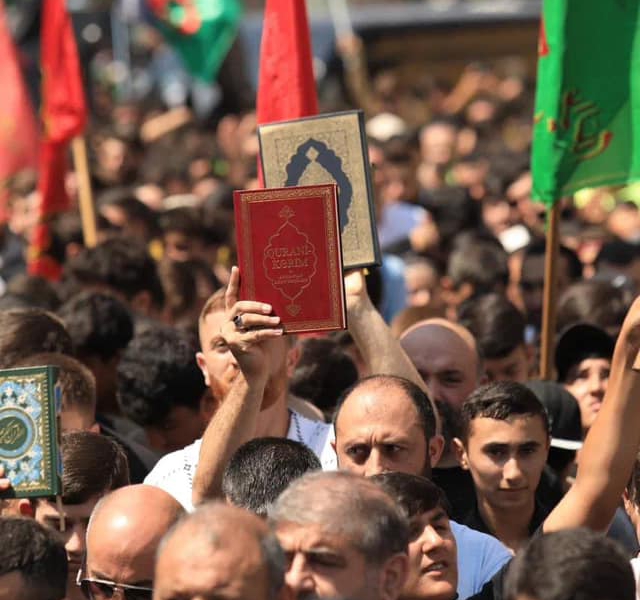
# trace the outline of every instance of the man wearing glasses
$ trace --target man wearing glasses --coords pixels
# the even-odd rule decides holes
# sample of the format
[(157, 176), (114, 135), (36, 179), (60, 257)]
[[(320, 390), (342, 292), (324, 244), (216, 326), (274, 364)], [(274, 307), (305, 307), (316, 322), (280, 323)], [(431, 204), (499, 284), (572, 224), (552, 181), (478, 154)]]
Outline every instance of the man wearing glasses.
[(99, 502), (92, 515), (87, 532), (86, 563), (79, 572), (77, 582), (84, 596), (89, 600), (151, 600), (153, 593), (153, 580), (155, 556), (162, 538), (183, 513), (183, 509), (173, 497), (159, 488), (145, 485), (135, 485), (122, 488), (108, 495)]

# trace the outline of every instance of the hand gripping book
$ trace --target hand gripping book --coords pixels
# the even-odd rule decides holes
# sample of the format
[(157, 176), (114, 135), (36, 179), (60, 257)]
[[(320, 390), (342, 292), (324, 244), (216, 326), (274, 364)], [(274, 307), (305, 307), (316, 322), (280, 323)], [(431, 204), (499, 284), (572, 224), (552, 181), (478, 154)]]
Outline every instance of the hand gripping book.
[(12, 488), (8, 492), (2, 493), (0, 497), (42, 497), (57, 496), (61, 494), (61, 462), (59, 452), (58, 421), (61, 405), (61, 396), (56, 385), (58, 368), (49, 366), (0, 370), (0, 462), (12, 484)]
[(338, 187), (340, 226), (344, 269), (382, 264), (376, 229), (374, 199), (363, 111), (355, 110), (260, 125), (258, 129), (262, 170), (266, 187), (303, 186), (330, 183), (336, 183)]
[(234, 192), (234, 202), (241, 299), (254, 300), (271, 304), (275, 315), (280, 317), (285, 333), (328, 331), (346, 328), (345, 304), (336, 184), (323, 185), (240, 191)]

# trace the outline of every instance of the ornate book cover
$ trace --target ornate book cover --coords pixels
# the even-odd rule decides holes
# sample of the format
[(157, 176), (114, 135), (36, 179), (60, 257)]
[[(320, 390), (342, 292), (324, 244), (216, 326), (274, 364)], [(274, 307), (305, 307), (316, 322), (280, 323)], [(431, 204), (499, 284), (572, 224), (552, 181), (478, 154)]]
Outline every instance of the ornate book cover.
[(280, 317), (286, 333), (339, 330), (346, 327), (345, 305), (336, 188), (335, 184), (259, 190), (235, 191), (234, 198), (238, 257), (241, 279), (240, 295), (242, 299), (255, 300), (271, 304), (275, 315)]
[(347, 111), (306, 118), (262, 125), (258, 128), (262, 168), (266, 187), (300, 186), (327, 183), (335, 183), (338, 187), (340, 226), (344, 265), (346, 269), (381, 264), (381, 259), (376, 229), (374, 200), (366, 138), (364, 131), (364, 117), (362, 111)]
[(0, 370), (0, 462), (5, 470), (5, 476), (11, 480), (13, 488), (0, 497), (46, 497), (61, 495), (61, 462), (59, 454), (58, 421), (61, 405), (61, 397), (56, 383), (58, 368), (49, 366)]

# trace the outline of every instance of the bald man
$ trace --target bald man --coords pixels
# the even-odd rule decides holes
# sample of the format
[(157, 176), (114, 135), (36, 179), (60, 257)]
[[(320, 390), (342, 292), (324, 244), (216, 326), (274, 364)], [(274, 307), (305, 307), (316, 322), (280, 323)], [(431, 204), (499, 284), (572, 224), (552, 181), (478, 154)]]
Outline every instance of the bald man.
[[(392, 471), (431, 478), (436, 470), (431, 467), (437, 463), (443, 447), (442, 438), (436, 434), (435, 415), (426, 394), (411, 381), (387, 375), (367, 378), (356, 383), (339, 401), (334, 418), (336, 452), (340, 469), (361, 475), (369, 476)], [(458, 547), (458, 593), (462, 599), (479, 592), (483, 586), (509, 558), (509, 552), (498, 540), (452, 521), (451, 525)], [(459, 469), (470, 481), (471, 506), (475, 495), (473, 482), (467, 472)]]
[(104, 497), (97, 505), (92, 515), (87, 532), (87, 543), (86, 566), (81, 575), (83, 589), (91, 592), (99, 599), (112, 597), (116, 590), (120, 590), (123, 596), (127, 595), (127, 590), (137, 598), (150, 600), (152, 596), (155, 556), (161, 539), (184, 512), (181, 506), (171, 495), (157, 487), (145, 485), (135, 485), (121, 488)]
[(452, 517), (462, 521), (473, 507), (475, 489), (469, 473), (461, 468), (456, 457), (453, 439), (459, 436), (460, 409), (465, 400), (483, 382), (482, 363), (474, 337), (469, 330), (462, 326), (440, 318), (419, 321), (403, 333), (400, 339), (401, 345), (419, 372), (439, 410), (443, 425), (442, 430), (445, 440), (445, 447), (437, 467), (432, 470), (432, 480), (444, 490), (452, 506)]
[(154, 600), (170, 600), (176, 598), (226, 598), (260, 600), (283, 600), (287, 597), (284, 585), (285, 563), (284, 554), (276, 538), (263, 520), (245, 510), (220, 503), (213, 503), (204, 506), (184, 519), (169, 532), (164, 539), (159, 552), (155, 571)]

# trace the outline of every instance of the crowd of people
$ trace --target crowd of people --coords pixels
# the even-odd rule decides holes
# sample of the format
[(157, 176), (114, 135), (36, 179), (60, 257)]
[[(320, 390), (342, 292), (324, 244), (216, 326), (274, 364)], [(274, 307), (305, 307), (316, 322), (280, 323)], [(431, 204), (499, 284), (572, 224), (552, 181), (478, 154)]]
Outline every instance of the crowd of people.
[[(640, 525), (640, 372), (634, 369), (640, 348), (640, 198), (638, 187), (585, 190), (562, 201), (558, 271), (557, 332), (553, 380), (538, 379), (545, 250), (545, 207), (533, 201), (530, 165), (533, 87), (518, 69), (471, 64), (453, 85), (421, 76), (408, 83), (392, 70), (369, 74), (359, 39), (341, 39), (347, 98), (340, 107), (364, 109), (382, 266), (344, 273), (348, 330), (326, 335), (286, 336), (271, 306), (257, 299), (240, 301), (232, 206), (232, 190), (256, 187), (258, 147), (255, 112), (230, 113), (203, 125), (186, 110), (114, 101), (102, 89), (95, 90), (89, 142), (99, 244), (85, 248), (80, 216), (75, 208), (52, 218), (49, 256), (62, 267), (57, 282), (26, 275), (27, 246), (38, 216), (37, 173), (21, 172), (10, 181), (7, 217), (0, 230), (0, 368), (57, 365), (62, 396), (61, 428), (62, 498), (6, 499), (0, 503), (0, 600), (193, 600), (197, 599), (332, 600), (633, 600), (636, 596)], [(75, 203), (77, 178), (69, 172), (66, 190)], [(0, 466), (0, 490), (11, 491), (11, 480)]]

